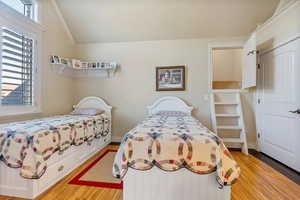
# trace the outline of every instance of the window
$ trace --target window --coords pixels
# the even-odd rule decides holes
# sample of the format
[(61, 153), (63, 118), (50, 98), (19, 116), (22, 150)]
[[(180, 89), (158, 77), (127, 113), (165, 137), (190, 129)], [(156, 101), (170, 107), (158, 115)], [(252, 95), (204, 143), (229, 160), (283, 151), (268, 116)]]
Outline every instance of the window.
[(22, 35), (5, 28), (2, 28), (2, 58), (1, 81), (1, 106), (12, 105), (32, 105), (32, 97), (33, 93), (32, 89), (33, 79), (33, 40)]
[[(42, 61), (41, 59), (42, 53), (38, 50), (41, 50), (42, 27), (37, 23), (26, 17), (28, 13), (27, 13), (26, 2), (33, 2), (33, 0), (0, 0), (0, 116), (14, 115), (34, 113), (40, 112), (41, 92), (41, 73), (39, 69), (39, 65)], [(22, 8), (24, 12), (24, 15), (20, 15)]]
[(34, 12), (33, 0), (0, 0), (1, 1), (10, 7), (14, 9), (20, 13), (32, 19), (34, 18)]

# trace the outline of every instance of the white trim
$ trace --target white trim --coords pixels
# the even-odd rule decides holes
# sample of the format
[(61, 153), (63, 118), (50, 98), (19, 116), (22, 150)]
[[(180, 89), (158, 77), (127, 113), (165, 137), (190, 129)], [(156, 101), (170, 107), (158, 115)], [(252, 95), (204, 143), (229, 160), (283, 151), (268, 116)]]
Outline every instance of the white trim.
[(257, 151), (259, 151), (257, 147), (257, 144), (255, 143), (251, 143), (253, 142), (249, 143), (248, 141), (248, 149), (253, 149)]
[[(258, 70), (257, 85), (255, 100), (255, 110), (256, 128), (256, 132), (257, 142), (256, 147), (257, 151), (261, 151), (261, 139), (260, 139), (257, 137), (259, 133), (260, 133), (261, 136), (262, 128), (260, 125), (257, 120), (260, 120), (261, 113), (259, 112), (261, 104), (258, 103), (258, 100), (262, 101), (263, 96), (262, 93), (263, 95), (262, 81), (262, 73), (264, 73), (260, 70)], [(260, 61), (260, 57), (265, 54), (276, 49), (284, 46), (299, 39), (300, 39), (300, 33), (298, 33), (288, 39), (279, 41), (279, 42), (274, 43), (271, 47), (264, 50), (259, 53), (259, 63)]]
[[(289, 3), (280, 10), (280, 12), (276, 13), (264, 23), (260, 25), (257, 26), (256, 30), (257, 34), (265, 29), (270, 26), (277, 21), (285, 14), (291, 10), (299, 4), (300, 4), (300, 1), (296, 0), (298, 1), (293, 1)], [(259, 41), (257, 41), (257, 46), (261, 44), (262, 44), (268, 40), (269, 39), (264, 38)]]
[[(243, 48), (244, 45), (246, 40), (244, 39), (236, 39), (234, 40), (229, 41), (223, 42), (225, 41), (217, 42), (210, 42), (208, 45), (208, 86), (208, 92), (210, 95), (210, 101), (213, 101), (212, 93), (217, 90), (213, 90), (213, 49), (236, 48)], [(212, 126), (216, 126), (216, 123), (214, 117), (212, 113), (214, 110), (211, 106), (210, 108), (210, 121), (212, 125)], [(243, 91), (249, 91), (247, 90), (240, 90)], [(212, 127), (215, 128), (217, 127)]]
[(243, 89), (214, 89), (210, 91), (212, 92), (210, 93), (247, 93), (250, 91)]
[[(275, 17), (276, 16), (288, 8), (298, 0), (280, 0), (280, 1), (272, 17)], [(288, 1), (290, 2), (287, 2)]]
[(19, 13), (5, 4), (0, 1), (0, 28), (3, 26), (19, 33), (23, 34), (28, 37), (34, 40), (33, 71), (33, 105), (29, 106), (4, 106), (0, 107), (0, 117), (6, 116), (10, 116), (32, 114), (41, 113), (42, 101), (41, 97), (42, 93), (42, 65), (43, 61), (42, 36), (42, 26), (39, 24)]
[(0, 108), (0, 117), (13, 116), (18, 116), (34, 114), (39, 114), (41, 113), (41, 109), (40, 106), (11, 106), (13, 107), (8, 106), (4, 106)]
[(261, 51), (259, 55), (261, 56), (267, 53), (269, 53), (269, 52), (281, 47), (286, 45), (298, 39), (300, 39), (300, 32), (291, 37), (285, 40), (284, 40), (277, 42), (276, 42), (273, 44), (268, 48)]
[(148, 111), (148, 115), (151, 116), (161, 111), (178, 111), (183, 112), (189, 115), (191, 115), (191, 113), (194, 108), (190, 106), (187, 105), (184, 101), (177, 97), (171, 96), (168, 96), (160, 98), (157, 100), (151, 105), (147, 107)]
[(227, 49), (233, 48), (231, 49), (238, 48), (243, 48), (243, 47), (245, 43), (245, 39), (238, 39), (233, 40), (224, 42), (210, 42), (208, 45), (208, 78), (209, 92), (213, 89), (212, 85), (213, 77), (213, 49), (224, 49), (229, 48)]
[(75, 40), (70, 30), (70, 29), (65, 20), (60, 9), (57, 4), (56, 0), (51, 0), (51, 2), (61, 22), (70, 40), (72, 44), (76, 44)]
[(293, 8), (298, 4), (300, 3), (300, 1), (294, 1), (290, 2), (279, 11), (281, 12), (276, 13), (270, 18), (262, 24), (258, 26), (256, 31), (260, 31), (264, 30), (267, 26), (269, 26), (277, 20), (284, 14), (291, 10)]
[(5, 21), (13, 21), (13, 23), (15, 26), (19, 26), (23, 28), (21, 29), (30, 29), (30, 31), (35, 32), (43, 30), (43, 26), (35, 21), (31, 19), (30, 19), (12, 8), (8, 6), (4, 3), (0, 1), (0, 13), (2, 14), (1, 17)]

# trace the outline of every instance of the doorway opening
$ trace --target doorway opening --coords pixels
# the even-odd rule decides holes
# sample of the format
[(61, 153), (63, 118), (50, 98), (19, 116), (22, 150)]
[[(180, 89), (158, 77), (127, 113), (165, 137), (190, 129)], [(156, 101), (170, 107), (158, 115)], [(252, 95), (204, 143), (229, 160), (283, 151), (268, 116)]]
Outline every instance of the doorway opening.
[(243, 49), (241, 48), (213, 48), (212, 51), (212, 89), (241, 89), (242, 87), (242, 57)]

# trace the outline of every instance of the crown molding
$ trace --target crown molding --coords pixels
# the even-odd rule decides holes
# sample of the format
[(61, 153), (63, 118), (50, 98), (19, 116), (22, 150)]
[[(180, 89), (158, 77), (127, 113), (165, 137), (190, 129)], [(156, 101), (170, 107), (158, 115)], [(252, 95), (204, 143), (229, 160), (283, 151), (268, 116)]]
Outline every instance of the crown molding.
[(300, 4), (300, 1), (298, 0), (294, 0), (288, 3), (284, 6), (277, 12), (275, 12), (273, 16), (270, 18), (264, 23), (260, 25), (258, 25), (256, 31), (258, 32), (264, 30), (264, 29), (272, 24), (279, 19), (283, 15), (295, 7)]

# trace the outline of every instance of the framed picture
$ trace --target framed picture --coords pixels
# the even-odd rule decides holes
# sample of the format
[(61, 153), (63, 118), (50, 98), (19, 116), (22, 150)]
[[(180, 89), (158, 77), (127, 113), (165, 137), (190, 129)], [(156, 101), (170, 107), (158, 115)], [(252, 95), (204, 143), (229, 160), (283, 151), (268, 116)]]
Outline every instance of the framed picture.
[(61, 58), (61, 64), (68, 65), (69, 63), (68, 59)]
[(86, 62), (81, 62), (81, 68), (88, 68), (88, 64), (90, 63)]
[(61, 64), (61, 60), (59, 56), (51, 56), (50, 60), (52, 64)]
[(74, 68), (82, 68), (82, 64), (80, 60), (73, 59), (72, 62), (73, 69)]
[(184, 91), (185, 89), (185, 66), (169, 66), (165, 67), (156, 67), (156, 91)]
[(97, 64), (96, 62), (91, 62), (93, 63), (88, 63), (88, 68), (96, 68)]

